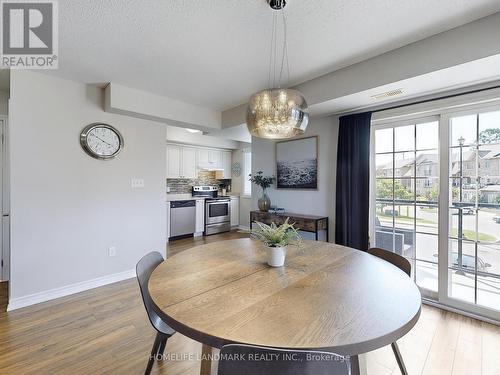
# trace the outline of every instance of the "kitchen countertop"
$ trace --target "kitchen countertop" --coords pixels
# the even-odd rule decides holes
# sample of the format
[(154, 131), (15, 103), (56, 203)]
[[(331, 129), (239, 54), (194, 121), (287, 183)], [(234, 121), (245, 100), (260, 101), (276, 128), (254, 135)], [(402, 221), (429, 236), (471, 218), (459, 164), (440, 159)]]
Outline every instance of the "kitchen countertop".
[[(194, 197), (190, 194), (175, 194), (167, 193), (166, 197), (166, 201), (168, 202), (172, 201), (187, 200), (203, 200), (207, 197)], [(239, 194), (231, 193), (228, 194), (228, 196), (238, 198), (241, 196)]]

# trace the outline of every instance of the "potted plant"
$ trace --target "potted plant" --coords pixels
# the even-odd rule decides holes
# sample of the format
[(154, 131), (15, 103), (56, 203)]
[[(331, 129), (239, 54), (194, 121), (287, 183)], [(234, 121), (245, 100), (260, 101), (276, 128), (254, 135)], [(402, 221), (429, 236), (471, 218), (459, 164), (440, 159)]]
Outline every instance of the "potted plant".
[(282, 225), (278, 226), (274, 223), (269, 225), (259, 222), (255, 222), (256, 228), (250, 230), (251, 236), (261, 241), (266, 245), (267, 257), (267, 264), (273, 267), (280, 267), (284, 265), (287, 246), (292, 245), (300, 246), (302, 242), (302, 239), (294, 225), (289, 223), (289, 219), (288, 217)]
[(260, 211), (266, 212), (269, 210), (271, 203), (270, 199), (267, 194), (266, 189), (270, 187), (274, 182), (276, 177), (268, 176), (263, 176), (263, 171), (258, 171), (255, 175), (249, 174), (249, 181), (261, 187), (262, 189), (262, 196), (258, 200), (258, 206)]

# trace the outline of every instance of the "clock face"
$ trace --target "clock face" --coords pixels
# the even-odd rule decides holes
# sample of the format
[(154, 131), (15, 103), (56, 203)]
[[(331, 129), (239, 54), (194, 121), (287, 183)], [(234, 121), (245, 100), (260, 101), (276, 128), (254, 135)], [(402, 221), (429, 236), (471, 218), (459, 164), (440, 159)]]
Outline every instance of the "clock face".
[(120, 133), (116, 129), (109, 125), (105, 124), (91, 124), (82, 131), (80, 138), (82, 146), (87, 153), (91, 156), (98, 159), (109, 159), (115, 157), (121, 150), (123, 146), (123, 139)]

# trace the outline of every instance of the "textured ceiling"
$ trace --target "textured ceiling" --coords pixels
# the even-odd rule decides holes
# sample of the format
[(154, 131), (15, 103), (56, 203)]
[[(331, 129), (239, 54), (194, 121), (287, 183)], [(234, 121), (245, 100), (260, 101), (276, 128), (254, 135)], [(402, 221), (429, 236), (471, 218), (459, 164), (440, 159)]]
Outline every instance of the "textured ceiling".
[[(77, 0), (60, 0), (59, 4), (60, 34), (59, 70), (47, 73), (88, 83), (114, 82), (200, 105), (223, 110), (245, 102), (251, 93), (267, 86), (269, 42), (272, 14), (265, 0)], [(286, 8), (289, 28), (289, 53), (291, 69), (290, 84), (295, 84), (385, 52), (499, 11), (500, 0), (290, 0)]]

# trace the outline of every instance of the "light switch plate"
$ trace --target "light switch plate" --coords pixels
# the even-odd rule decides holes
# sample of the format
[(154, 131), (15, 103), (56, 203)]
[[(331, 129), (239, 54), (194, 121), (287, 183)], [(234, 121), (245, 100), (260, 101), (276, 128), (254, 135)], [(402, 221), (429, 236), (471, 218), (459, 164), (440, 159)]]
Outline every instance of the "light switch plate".
[(132, 178), (131, 181), (131, 187), (134, 188), (144, 188), (145, 184), (144, 183), (144, 179), (134, 178)]

